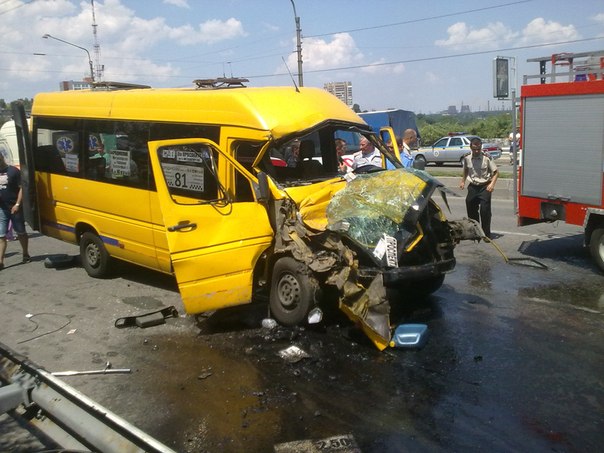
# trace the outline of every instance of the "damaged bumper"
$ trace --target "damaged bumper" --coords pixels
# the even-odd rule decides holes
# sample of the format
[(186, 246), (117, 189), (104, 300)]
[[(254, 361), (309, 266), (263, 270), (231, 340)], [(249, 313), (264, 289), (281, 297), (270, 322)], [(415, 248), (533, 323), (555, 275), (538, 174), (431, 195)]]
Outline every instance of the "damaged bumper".
[(423, 172), (396, 170), (361, 176), (343, 186), (325, 185), (294, 205), (286, 199), (280, 201), (275, 217), (277, 230), (274, 254), (292, 256), (305, 265), (311, 277), (320, 287), (331, 286), (338, 288), (339, 307), (354, 323), (358, 324), (380, 351), (390, 345), (393, 329), (390, 323), (390, 305), (385, 287), (411, 283), (437, 282), (436, 291), (442, 282), (443, 276), (455, 267), (454, 248), (458, 241), (483, 237), (479, 226), (472, 220), (447, 221), (440, 209), (430, 198), (441, 184)]

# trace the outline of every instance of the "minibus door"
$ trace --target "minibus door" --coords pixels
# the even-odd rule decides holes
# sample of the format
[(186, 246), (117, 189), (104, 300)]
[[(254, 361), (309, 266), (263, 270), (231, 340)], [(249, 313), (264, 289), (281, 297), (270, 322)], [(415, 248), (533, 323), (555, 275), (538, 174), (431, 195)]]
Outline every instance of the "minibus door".
[(219, 177), (219, 172), (231, 165), (249, 180), (249, 175), (241, 165), (221, 151), (215, 143), (202, 139), (182, 139), (150, 142), (148, 144), (173, 267), (185, 309), (189, 313), (198, 313), (224, 307), (251, 302), (254, 265), (262, 254), (272, 244), (273, 234), (265, 207), (256, 201), (238, 201), (230, 199), (233, 191), (226, 187)]
[(22, 201), (24, 217), (26, 221), (33, 230), (39, 231), (39, 220), (36, 199), (35, 172), (35, 167), (33, 163), (33, 152), (30, 133), (23, 104), (13, 104), (13, 114), (15, 125), (18, 151), (20, 160), (21, 182), (23, 193)]
[(380, 137), (385, 144), (391, 144), (392, 148), (391, 149), (397, 158), (399, 162), (402, 162), (399, 148), (394, 131), (391, 127), (381, 127), (380, 130)]

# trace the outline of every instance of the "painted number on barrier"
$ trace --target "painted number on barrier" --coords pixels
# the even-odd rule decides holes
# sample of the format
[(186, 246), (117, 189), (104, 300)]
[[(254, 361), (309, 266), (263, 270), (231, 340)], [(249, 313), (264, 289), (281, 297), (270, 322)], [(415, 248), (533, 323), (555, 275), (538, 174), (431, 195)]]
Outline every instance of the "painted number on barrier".
[(163, 163), (162, 167), (168, 187), (172, 188), (183, 189), (194, 191), (204, 191), (204, 169), (201, 167), (197, 167), (185, 165)]

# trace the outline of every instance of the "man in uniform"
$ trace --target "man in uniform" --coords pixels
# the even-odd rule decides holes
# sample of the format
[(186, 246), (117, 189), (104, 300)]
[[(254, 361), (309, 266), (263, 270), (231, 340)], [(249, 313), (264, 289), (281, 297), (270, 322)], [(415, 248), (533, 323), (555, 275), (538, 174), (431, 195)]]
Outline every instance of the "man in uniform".
[(469, 180), (466, 202), (467, 214), (469, 218), (480, 222), (486, 237), (491, 238), (491, 196), (498, 178), (498, 170), (496, 165), (489, 155), (482, 151), (482, 142), (480, 138), (476, 137), (472, 139), (470, 144), (471, 152), (465, 155), (462, 160), (463, 168), (463, 173), (460, 188), (464, 190), (467, 180)]
[(417, 144), (417, 132), (413, 129), (410, 128), (405, 130), (403, 135), (402, 142), (402, 146), (400, 149), (401, 160), (404, 167), (409, 168), (413, 167), (413, 163), (414, 159), (411, 153), (412, 149), (416, 148)]

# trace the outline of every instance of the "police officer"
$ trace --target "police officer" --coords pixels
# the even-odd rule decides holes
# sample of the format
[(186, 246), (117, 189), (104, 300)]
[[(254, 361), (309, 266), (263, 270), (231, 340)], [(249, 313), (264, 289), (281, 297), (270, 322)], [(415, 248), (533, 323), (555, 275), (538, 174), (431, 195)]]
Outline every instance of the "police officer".
[(469, 180), (466, 202), (467, 214), (469, 218), (480, 222), (486, 237), (491, 238), (491, 196), (498, 178), (498, 170), (496, 164), (490, 156), (482, 151), (482, 142), (480, 138), (474, 137), (470, 143), (471, 153), (466, 154), (462, 159), (463, 173), (460, 188), (464, 189), (466, 184), (466, 180)]

